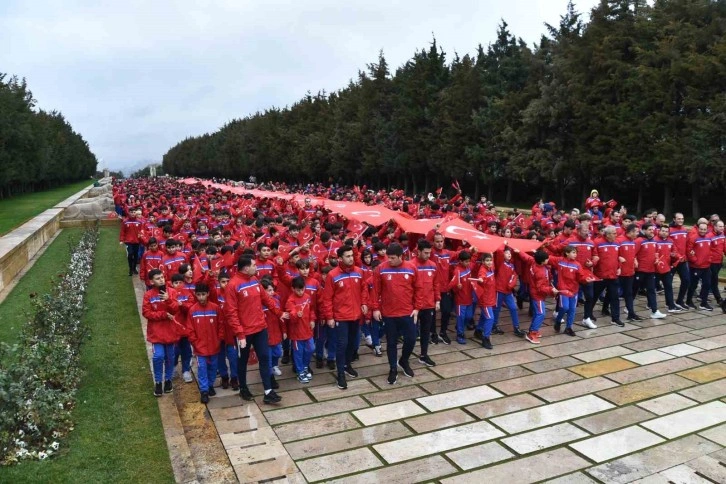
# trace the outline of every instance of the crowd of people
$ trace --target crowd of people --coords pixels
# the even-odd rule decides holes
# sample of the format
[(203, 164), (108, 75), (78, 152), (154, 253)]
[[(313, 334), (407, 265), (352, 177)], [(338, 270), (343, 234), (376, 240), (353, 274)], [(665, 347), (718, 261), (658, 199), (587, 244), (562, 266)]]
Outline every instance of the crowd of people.
[[(376, 357), (386, 355), (390, 369), (386, 381), (393, 386), (400, 376), (415, 377), (410, 358), (419, 340), (418, 364), (436, 366), (427, 352), (431, 345), (467, 344), (467, 332), (485, 348), (492, 349), (496, 335), (505, 332), (500, 317), (503, 307), (510, 313), (513, 334), (539, 345), (548, 302), (554, 302), (553, 329), (575, 337), (576, 307), (584, 308), (580, 325), (587, 329), (597, 329), (596, 305), (601, 302), (601, 319), (622, 327), (626, 321), (666, 318), (668, 314), (692, 310), (713, 311), (712, 301), (726, 310), (717, 281), (726, 247), (723, 222), (715, 213), (686, 228), (683, 213), (676, 213), (670, 222), (654, 208), (637, 217), (613, 201), (602, 201), (594, 189), (581, 210), (561, 211), (554, 203), (537, 200), (529, 215), (513, 210), (501, 215), (483, 196), (477, 201), (464, 196), (456, 183), (450, 199), (440, 191), (408, 197), (402, 190), (376, 191), (363, 187), (266, 185), (270, 196), (261, 197), (200, 183), (184, 183), (172, 178), (116, 180), (113, 198), (122, 221), (120, 240), (127, 250), (129, 276), (138, 275), (147, 287), (141, 312), (148, 321), (147, 339), (153, 346), (154, 396), (173, 391), (172, 376), (180, 359), (183, 381), (192, 382), (191, 359), (196, 356), (198, 384), (203, 404), (215, 395), (214, 383), (219, 374), (222, 388), (233, 388), (246, 401), (254, 398), (247, 384), (248, 361), (257, 358), (266, 404), (280, 403), (276, 378), (289, 363), (300, 384), (309, 383), (317, 370), (335, 371), (337, 387), (345, 391), (348, 379), (359, 377), (354, 365), (361, 345), (369, 346)], [(437, 221), (424, 233), (406, 232), (394, 219), (375, 227), (351, 220), (319, 203), (320, 199), (360, 202), (405, 213), (410, 218)], [(493, 252), (481, 252), (464, 240), (450, 239), (437, 229), (451, 219), (461, 220), (501, 242)], [(633, 301), (640, 294), (646, 297), (649, 314), (637, 315)], [(538, 240), (539, 248), (530, 252), (516, 248), (518, 239)], [(527, 303), (529, 325), (520, 320)], [(299, 193), (300, 203), (281, 194)], [(680, 284), (676, 294), (673, 283), (677, 274)]]

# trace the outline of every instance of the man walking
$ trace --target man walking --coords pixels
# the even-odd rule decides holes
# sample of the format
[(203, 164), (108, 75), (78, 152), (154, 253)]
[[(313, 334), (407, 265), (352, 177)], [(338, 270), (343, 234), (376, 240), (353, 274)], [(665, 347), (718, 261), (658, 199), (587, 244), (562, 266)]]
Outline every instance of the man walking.
[(336, 349), (337, 385), (339, 389), (347, 389), (346, 375), (354, 379), (358, 374), (352, 367), (353, 354), (356, 348), (356, 340), (362, 316), (368, 313), (368, 288), (361, 269), (355, 266), (353, 250), (350, 246), (344, 246), (337, 249), (336, 253), (339, 260), (339, 265), (328, 273), (319, 304), (321, 315), (329, 327), (336, 328), (337, 343)]
[[(399, 244), (393, 243), (388, 246), (386, 253), (388, 260), (375, 269), (372, 275), (373, 285), (371, 306), (373, 310), (373, 318), (379, 321), (384, 320), (386, 328), (387, 350), (390, 369), (388, 379), (388, 384), (394, 384), (397, 380), (398, 367), (402, 369), (405, 376), (413, 378), (414, 374), (408, 362), (416, 342), (416, 330), (415, 323), (422, 305), (417, 293), (417, 269), (412, 263), (403, 260), (403, 249)], [(397, 341), (401, 334), (404, 339), (401, 358), (397, 360)]]

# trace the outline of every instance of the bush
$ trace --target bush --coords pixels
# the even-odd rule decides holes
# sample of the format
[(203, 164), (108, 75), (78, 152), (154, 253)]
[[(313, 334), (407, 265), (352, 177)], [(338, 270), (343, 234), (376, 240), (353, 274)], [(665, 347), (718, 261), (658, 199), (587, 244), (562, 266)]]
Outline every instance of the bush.
[(67, 272), (59, 275), (60, 280), (50, 294), (39, 296), (31, 294), (33, 308), (27, 324), (22, 331), (19, 345), (0, 344), (0, 450), (0, 463), (8, 465), (23, 459), (45, 459), (58, 451), (61, 439), (73, 428), (72, 411), (75, 406), (75, 396), (82, 374), (80, 366), (80, 347), (88, 335), (88, 329), (80, 322), (84, 312), (84, 299), (89, 278), (92, 273), (95, 250), (98, 238), (98, 230), (94, 228), (85, 232), (73, 250)]

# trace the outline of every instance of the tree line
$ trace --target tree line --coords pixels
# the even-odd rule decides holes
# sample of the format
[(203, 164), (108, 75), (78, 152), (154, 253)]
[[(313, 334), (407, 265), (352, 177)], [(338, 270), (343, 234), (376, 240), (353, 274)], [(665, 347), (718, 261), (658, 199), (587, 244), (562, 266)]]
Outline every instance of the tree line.
[(429, 192), (458, 178), (465, 191), (509, 203), (540, 197), (565, 205), (579, 205), (593, 187), (640, 212), (652, 204), (670, 213), (677, 208), (698, 216), (702, 210), (719, 210), (722, 197), (726, 176), (726, 0), (655, 0), (651, 6), (644, 0), (601, 0), (586, 23), (572, 2), (556, 26), (545, 24), (546, 32), (533, 47), (513, 35), (502, 20), (495, 41), (471, 54), (453, 55), (450, 61), (435, 39), (392, 73), (383, 53), (342, 90), (306, 95), (290, 107), (268, 109), (228, 123), (216, 132), (185, 139), (165, 153), (162, 164), (166, 173), (189, 176), (218, 176), (235, 179), (281, 180), (291, 182), (326, 181)]
[(26, 80), (0, 73), (0, 199), (19, 194), (45, 189), (90, 177), (96, 172), (97, 160), (80, 134), (76, 133), (60, 112), (35, 109), (36, 101), (28, 88)]

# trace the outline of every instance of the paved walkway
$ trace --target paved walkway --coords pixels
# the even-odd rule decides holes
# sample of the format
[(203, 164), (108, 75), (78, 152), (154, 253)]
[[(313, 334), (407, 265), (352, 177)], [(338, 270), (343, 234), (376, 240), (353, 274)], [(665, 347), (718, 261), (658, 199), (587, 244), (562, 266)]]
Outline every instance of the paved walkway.
[[(293, 482), (316, 481), (365, 482), (527, 482), (548, 481), (574, 483), (637, 481), (651, 483), (684, 482), (726, 482), (726, 362), (726, 314), (691, 311), (657, 321), (649, 320), (619, 328), (609, 324), (609, 318), (599, 318), (600, 329), (577, 331), (577, 338), (554, 333), (551, 326), (544, 327), (542, 344), (535, 346), (508, 333), (494, 338), (495, 350), (487, 351), (471, 338), (466, 345), (434, 345), (429, 353), (438, 365), (430, 369), (414, 363), (415, 378), (400, 377), (394, 386), (386, 384), (387, 362), (364, 349), (356, 366), (361, 377), (350, 381), (348, 391), (336, 389), (332, 372), (320, 370), (309, 385), (298, 384), (287, 365), (279, 379), (284, 404), (279, 407), (241, 403), (237, 396), (222, 390), (208, 407), (240, 481), (252, 481), (277, 478)], [(250, 388), (259, 401), (262, 390), (257, 371), (249, 371)], [(646, 315), (644, 298), (637, 299), (637, 311)]]
[[(577, 331), (577, 338), (554, 333), (551, 326), (544, 326), (542, 343), (536, 346), (513, 336), (507, 318), (502, 326), (508, 334), (494, 337), (495, 350), (489, 351), (470, 338), (465, 345), (434, 345), (429, 353), (438, 365), (430, 369), (413, 362), (414, 379), (400, 375), (396, 385), (387, 385), (387, 362), (363, 348), (356, 366), (361, 377), (349, 381), (348, 391), (338, 390), (331, 372), (319, 369), (310, 384), (302, 385), (293, 377), (290, 366), (283, 366), (283, 376), (278, 378), (283, 404), (275, 407), (240, 400), (234, 391), (218, 388), (202, 419), (214, 424), (237, 480), (244, 482), (319, 482), (372, 483), (449, 482), (572, 483), (613, 482), (675, 483), (684, 482), (726, 482), (726, 314), (689, 311), (657, 321), (647, 320), (620, 328), (609, 325), (609, 318), (599, 318), (600, 329)], [(263, 390), (255, 367), (250, 369), (248, 380), (258, 402)], [(183, 420), (187, 409), (196, 407), (194, 392), (186, 403), (177, 400)], [(646, 314), (644, 297), (636, 300), (638, 313)], [(208, 480), (197, 470), (198, 481)], [(195, 447), (193, 435), (188, 446)]]

